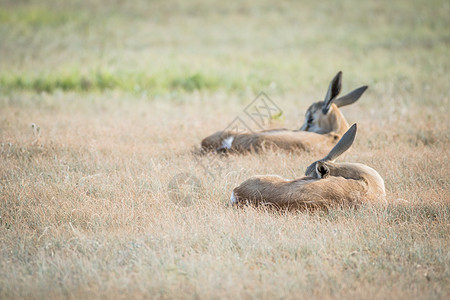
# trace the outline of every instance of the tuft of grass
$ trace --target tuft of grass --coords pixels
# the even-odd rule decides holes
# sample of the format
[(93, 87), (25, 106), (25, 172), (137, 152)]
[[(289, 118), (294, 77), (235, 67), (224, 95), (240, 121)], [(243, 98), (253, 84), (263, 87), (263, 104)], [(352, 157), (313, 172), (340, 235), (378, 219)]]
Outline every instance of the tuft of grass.
[(170, 87), (173, 89), (180, 89), (191, 92), (195, 90), (201, 90), (205, 89), (210, 90), (214, 90), (218, 88), (220, 84), (220, 81), (211, 77), (207, 76), (200, 73), (196, 73), (192, 75), (175, 78), (170, 81)]

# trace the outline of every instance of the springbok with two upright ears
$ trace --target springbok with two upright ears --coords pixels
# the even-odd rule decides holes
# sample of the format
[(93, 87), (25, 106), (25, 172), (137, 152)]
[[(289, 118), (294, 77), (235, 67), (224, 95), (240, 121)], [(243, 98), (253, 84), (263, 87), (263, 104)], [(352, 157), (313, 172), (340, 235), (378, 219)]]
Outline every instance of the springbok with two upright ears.
[(219, 131), (209, 136), (202, 140), (201, 144), (203, 152), (213, 151), (222, 152), (241, 152), (258, 151), (275, 146), (282, 149), (291, 150), (298, 149), (312, 151), (327, 151), (336, 144), (339, 139), (347, 130), (349, 126), (345, 118), (339, 108), (356, 102), (366, 90), (368, 86), (363, 86), (338, 99), (337, 97), (341, 90), (342, 72), (338, 72), (330, 84), (324, 100), (312, 104), (308, 109), (305, 116), (305, 121), (300, 130), (275, 129), (251, 133), (238, 133), (231, 131)]
[(357, 127), (355, 123), (342, 137), (332, 150), (322, 159), (313, 163), (306, 169), (305, 176), (299, 179), (289, 180), (273, 175), (255, 176), (245, 181), (233, 190), (230, 200), (232, 204), (251, 204), (256, 205), (269, 204), (279, 208), (307, 209), (314, 208), (326, 208), (335, 206), (352, 207), (364, 203), (385, 203), (386, 201), (384, 181), (377, 171), (363, 164), (357, 163), (336, 163), (335, 160), (351, 146), (355, 138)]

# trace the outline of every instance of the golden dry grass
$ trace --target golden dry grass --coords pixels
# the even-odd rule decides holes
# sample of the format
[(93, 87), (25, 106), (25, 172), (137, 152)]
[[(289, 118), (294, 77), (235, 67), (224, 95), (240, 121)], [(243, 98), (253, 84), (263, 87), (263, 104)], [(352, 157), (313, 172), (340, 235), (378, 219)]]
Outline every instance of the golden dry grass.
[[(51, 1), (29, 2), (2, 1), (8, 14), (0, 14), (0, 37), (9, 42), (0, 44), (0, 76), (0, 299), (23, 298), (305, 298), (448, 299), (450, 295), (450, 188), (448, 164), (450, 141), (449, 103), (448, 14), (450, 7), (445, 1), (354, 2), (349, 0), (329, 5), (312, 1), (253, 4), (193, 1), (189, 4), (136, 1), (129, 5), (112, 1), (107, 8), (94, 0), (57, 5)], [(327, 213), (277, 212), (251, 208), (236, 209), (227, 205), (231, 189), (254, 174), (278, 174), (287, 178), (300, 177), (311, 162), (321, 158), (313, 153), (270, 152), (258, 155), (215, 157), (195, 155), (201, 138), (225, 127), (237, 116), (245, 117), (242, 110), (262, 90), (285, 112), (271, 126), (299, 128), (308, 104), (323, 97), (329, 80), (340, 69), (344, 70), (343, 93), (366, 83), (371, 86), (359, 102), (342, 110), (350, 123), (359, 123), (356, 143), (340, 160), (364, 163), (376, 169), (385, 180), (389, 204), (385, 207), (363, 207), (358, 210), (333, 210)], [(192, 196), (193, 203), (184, 208), (170, 200), (170, 181), (179, 173), (193, 174), (201, 184), (196, 192), (182, 186), (180, 190)], [(111, 68), (112, 86), (85, 91), (71, 81), (73, 64), (88, 79), (94, 69)], [(160, 81), (144, 90), (113, 83), (132, 71), (144, 72), (142, 82), (161, 75)], [(61, 85), (45, 74), (54, 72), (73, 83)], [(25, 80), (43, 79), (37, 83), (19, 86), (11, 74)], [(198, 163), (208, 166), (211, 158), (221, 167), (210, 168), (211, 178)], [(224, 80), (212, 86), (201, 82), (209, 76)], [(32, 122), (40, 126), (40, 137), (33, 134)], [(259, 26), (270, 24), (263, 35)], [(173, 83), (182, 80), (181, 90)], [(191, 77), (193, 70), (202, 76)], [(50, 93), (40, 91), (46, 85)]]
[[(276, 297), (363, 298), (369, 294), (374, 298), (445, 298), (449, 292), (449, 199), (447, 130), (433, 130), (423, 136), (417, 132), (428, 132), (419, 121), (412, 127), (401, 124), (400, 120), (386, 121), (382, 111), (373, 111), (373, 119), (385, 120), (378, 123), (362, 118), (356, 145), (342, 160), (362, 162), (374, 167), (386, 179), (389, 207), (366, 207), (356, 211), (336, 210), (326, 214), (270, 212), (250, 208), (239, 210), (226, 206), (231, 189), (251, 175), (273, 173), (292, 178), (301, 176), (306, 166), (318, 157), (314, 154), (270, 153), (260, 155), (220, 158), (224, 169), (214, 171), (214, 181), (197, 166), (194, 146), (215, 127), (233, 118), (234, 111), (226, 108), (240, 106), (232, 100), (211, 107), (201, 101), (178, 105), (119, 97), (114, 94), (94, 96), (95, 100), (65, 94), (58, 95), (20, 96), (11, 104), (3, 104), (1, 163), (1, 270), (0, 283), (2, 298), (101, 297), (213, 298), (217, 297), (270, 298)], [(189, 207), (176, 206), (168, 197), (168, 185), (172, 177), (181, 172), (192, 172), (201, 182), (200, 194)], [(365, 113), (362, 107), (355, 105), (344, 110), (352, 121)], [(41, 136), (36, 145), (30, 122), (35, 122), (41, 127)], [(424, 114), (412, 106), (408, 106), (408, 116)], [(281, 105), (295, 109), (288, 96)], [(373, 97), (369, 93), (364, 100), (370, 103)], [(200, 160), (206, 165), (207, 157)]]

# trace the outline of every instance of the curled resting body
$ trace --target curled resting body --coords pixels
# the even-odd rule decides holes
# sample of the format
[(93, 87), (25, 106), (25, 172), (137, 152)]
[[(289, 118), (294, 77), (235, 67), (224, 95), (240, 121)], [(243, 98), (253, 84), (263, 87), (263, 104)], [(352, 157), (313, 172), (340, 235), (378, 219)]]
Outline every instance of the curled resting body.
[(334, 206), (356, 206), (363, 203), (385, 203), (386, 201), (384, 181), (377, 171), (366, 165), (358, 163), (338, 163), (334, 161), (351, 146), (355, 138), (357, 127), (355, 123), (342, 137), (332, 150), (322, 159), (311, 164), (307, 169), (304, 177), (290, 180), (274, 175), (265, 175), (255, 176), (245, 181), (233, 190), (231, 197), (232, 204), (251, 204), (255, 205), (268, 204), (276, 207), (300, 209), (307, 208), (326, 208)]

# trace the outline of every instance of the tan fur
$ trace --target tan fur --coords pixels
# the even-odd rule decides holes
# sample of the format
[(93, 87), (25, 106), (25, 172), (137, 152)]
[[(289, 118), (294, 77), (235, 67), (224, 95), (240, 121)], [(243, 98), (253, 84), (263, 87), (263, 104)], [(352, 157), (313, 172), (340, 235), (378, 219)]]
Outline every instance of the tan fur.
[(202, 149), (219, 149), (222, 145), (223, 140), (230, 137), (234, 137), (232, 148), (227, 151), (232, 152), (239, 152), (239, 153), (251, 151), (259, 152), (259, 151), (274, 147), (286, 150), (293, 150), (322, 151), (323, 149), (328, 150), (338, 141), (340, 136), (334, 133), (324, 134), (317, 134), (312, 132), (302, 131), (278, 130), (253, 133), (247, 133), (235, 134), (231, 132), (218, 132), (203, 140), (202, 145)]
[(213, 151), (240, 152), (258, 151), (274, 147), (286, 150), (325, 151), (330, 150), (344, 133), (348, 130), (349, 126), (339, 107), (351, 104), (357, 100), (363, 94), (367, 87), (362, 87), (351, 92), (343, 97), (336, 99), (340, 91), (341, 81), (341, 72), (339, 72), (331, 82), (329, 89), (324, 101), (320, 101), (312, 104), (308, 109), (305, 115), (305, 121), (300, 130), (293, 130), (281, 129), (262, 131), (251, 133), (239, 133), (228, 131), (219, 131), (209, 136), (202, 140), (201, 145), (203, 152)]
[[(336, 163), (329, 160), (320, 160), (308, 167), (305, 176), (299, 179), (289, 180), (276, 176), (255, 176), (245, 181), (239, 186), (233, 190), (232, 201), (237, 204), (268, 204), (282, 208), (324, 208), (338, 205), (347, 207), (365, 203), (386, 202), (384, 181), (374, 169), (359, 163)], [(346, 150), (350, 147), (356, 133), (356, 125), (351, 127), (352, 131), (335, 146)]]
[[(324, 115), (321, 110), (324, 101), (320, 101), (313, 104), (309, 107), (305, 115), (305, 122), (302, 127), (301, 130), (313, 132), (320, 134), (325, 134), (333, 132), (340, 137), (348, 130), (349, 126), (344, 116), (335, 103), (331, 104), (331, 108), (327, 115)], [(308, 119), (313, 120), (312, 122), (308, 122)]]
[(284, 179), (278, 176), (255, 176), (245, 181), (233, 191), (237, 202), (248, 204), (270, 204), (282, 208), (323, 208), (337, 206), (344, 206), (349, 207), (364, 203), (386, 202), (385, 191), (383, 180), (376, 171), (362, 164), (332, 164), (333, 168), (332, 174), (325, 178), (304, 177), (299, 179), (289, 180)]
[(256, 132), (254, 133), (237, 133), (229, 131), (219, 131), (209, 136), (202, 140), (201, 145), (202, 149), (208, 151), (221, 149), (223, 141), (230, 137), (234, 138), (230, 149), (226, 149), (230, 152), (237, 152), (241, 153), (251, 151), (257, 151), (275, 147), (280, 149), (289, 150), (322, 151), (329, 151), (336, 143), (349, 126), (344, 116), (336, 105), (332, 103), (330, 111), (325, 116), (321, 111), (322, 102), (316, 102), (308, 109), (307, 114), (315, 114), (318, 121), (304, 130), (294, 130), (280, 129)]

